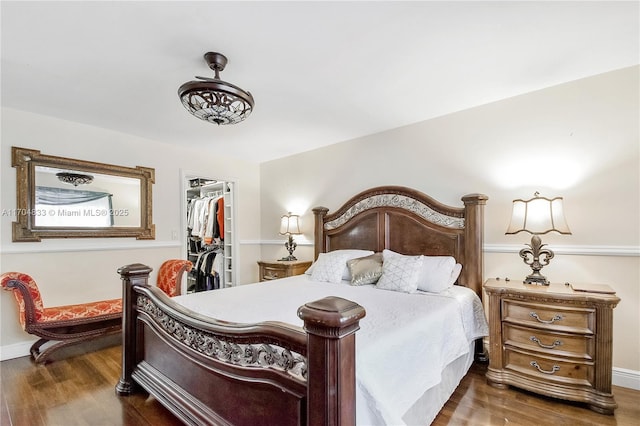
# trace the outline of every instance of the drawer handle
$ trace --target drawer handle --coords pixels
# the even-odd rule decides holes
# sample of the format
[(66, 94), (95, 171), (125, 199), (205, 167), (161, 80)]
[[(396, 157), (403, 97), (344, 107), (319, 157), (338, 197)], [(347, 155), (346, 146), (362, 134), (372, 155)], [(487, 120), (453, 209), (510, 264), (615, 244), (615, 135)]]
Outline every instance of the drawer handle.
[(555, 322), (555, 321), (559, 321), (563, 319), (562, 315), (557, 314), (554, 316), (549, 320), (544, 320), (540, 319), (540, 318), (536, 312), (530, 312), (530, 316), (537, 320), (539, 322), (546, 324), (551, 324)]
[(553, 349), (557, 346), (558, 346), (562, 345), (562, 341), (558, 340), (556, 340), (550, 345), (543, 344), (537, 337), (531, 335), (530, 340), (538, 344), (540, 347), (548, 349)]
[(540, 367), (536, 361), (532, 361), (531, 360), (530, 365), (534, 367), (540, 372), (546, 374), (553, 374), (560, 370), (560, 367), (557, 365), (553, 365), (552, 369), (551, 371), (545, 370), (544, 370)]

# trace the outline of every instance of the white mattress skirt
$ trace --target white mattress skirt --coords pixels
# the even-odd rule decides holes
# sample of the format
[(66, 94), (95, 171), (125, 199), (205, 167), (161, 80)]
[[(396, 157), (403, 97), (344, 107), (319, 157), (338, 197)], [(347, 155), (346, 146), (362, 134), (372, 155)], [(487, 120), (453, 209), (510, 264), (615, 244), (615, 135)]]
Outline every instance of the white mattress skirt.
[[(406, 425), (416, 425), (425, 426), (431, 424), (442, 408), (451, 396), (459, 384), (462, 378), (466, 375), (474, 360), (474, 356), (475, 342), (472, 342), (468, 353), (459, 357), (446, 366), (442, 373), (442, 379), (440, 383), (426, 391), (418, 400), (402, 417)], [(390, 426), (385, 424), (375, 409), (369, 406), (360, 388), (356, 396), (357, 417), (356, 424), (364, 426)]]

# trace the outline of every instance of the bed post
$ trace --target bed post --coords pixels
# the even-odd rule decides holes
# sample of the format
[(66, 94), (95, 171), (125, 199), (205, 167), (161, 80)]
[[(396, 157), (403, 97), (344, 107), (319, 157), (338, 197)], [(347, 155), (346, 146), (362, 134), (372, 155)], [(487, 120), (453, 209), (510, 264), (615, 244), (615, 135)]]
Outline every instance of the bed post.
[[(482, 289), (484, 277), (483, 272), (484, 216), (484, 207), (488, 198), (485, 194), (470, 194), (462, 197), (465, 207), (465, 266), (463, 269), (463, 274), (466, 268), (465, 284), (477, 293), (478, 297), (482, 300)], [(485, 350), (482, 338), (475, 340), (475, 359), (481, 362), (488, 362), (488, 355)]]
[(356, 303), (339, 297), (328, 297), (320, 300), (308, 303), (298, 309), (298, 315), (304, 322), (304, 327), (307, 333), (307, 359), (308, 363), (307, 382), (307, 426), (346, 426), (355, 425), (356, 416), (355, 397), (355, 333), (359, 328), (359, 320), (365, 316), (365, 309)]
[(317, 260), (319, 254), (325, 252), (325, 248), (324, 227), (324, 218), (330, 209), (323, 207), (317, 207), (312, 209), (313, 213), (314, 213), (315, 223), (314, 233), (315, 237), (314, 246), (314, 261)]
[(133, 350), (137, 344), (136, 327), (136, 318), (137, 314), (134, 285), (147, 285), (150, 271), (153, 269), (143, 264), (131, 264), (119, 268), (117, 272), (121, 275), (123, 287), (123, 292), (122, 303), (123, 307), (122, 330), (122, 370), (121, 377), (115, 389), (117, 395), (129, 395), (133, 390), (132, 374), (136, 362), (137, 350)]
[(463, 272), (465, 281), (464, 284), (473, 290), (482, 298), (483, 272), (484, 209), (488, 196), (481, 194), (470, 194), (462, 197), (465, 207), (465, 222), (464, 265)]

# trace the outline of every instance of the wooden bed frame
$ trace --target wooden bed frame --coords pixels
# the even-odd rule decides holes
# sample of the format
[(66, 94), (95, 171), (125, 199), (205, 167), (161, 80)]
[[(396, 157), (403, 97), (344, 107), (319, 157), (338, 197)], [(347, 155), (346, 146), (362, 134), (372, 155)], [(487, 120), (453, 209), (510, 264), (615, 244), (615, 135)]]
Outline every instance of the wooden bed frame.
[[(366, 311), (359, 304), (337, 297), (330, 297), (308, 303), (298, 309), (298, 315), (304, 322), (304, 329), (283, 323), (238, 324), (220, 321), (195, 313), (174, 302), (161, 291), (147, 284), (150, 268), (139, 263), (119, 268), (123, 283), (123, 349), (122, 374), (116, 389), (117, 395), (127, 395), (142, 387), (187, 424), (316, 425), (355, 425), (355, 334)], [(481, 294), (482, 276), (483, 212), (487, 197), (478, 193), (462, 197), (464, 208), (447, 206), (418, 191), (402, 187), (386, 186), (365, 191), (352, 198), (333, 214), (323, 207), (315, 208), (315, 258), (320, 253), (339, 249), (354, 248), (381, 251), (386, 248), (404, 254), (452, 255), (464, 266), (458, 282)]]

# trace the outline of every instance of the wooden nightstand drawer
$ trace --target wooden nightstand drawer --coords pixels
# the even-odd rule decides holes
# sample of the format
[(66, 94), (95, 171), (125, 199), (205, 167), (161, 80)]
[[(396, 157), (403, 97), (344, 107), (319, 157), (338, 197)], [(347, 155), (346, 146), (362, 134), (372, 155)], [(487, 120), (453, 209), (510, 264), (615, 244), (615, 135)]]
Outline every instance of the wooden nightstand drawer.
[(546, 357), (538, 354), (524, 352), (508, 349), (505, 352), (505, 369), (511, 370), (544, 380), (559, 383), (590, 387), (594, 386), (594, 365), (590, 362), (574, 362), (561, 358)]
[(302, 274), (308, 269), (312, 262), (310, 261), (302, 261), (296, 260), (294, 261), (258, 261), (259, 269), (259, 281), (265, 281), (289, 277)]
[(551, 355), (566, 356), (587, 360), (592, 360), (594, 353), (594, 340), (592, 336), (560, 333), (531, 328), (526, 328), (504, 323), (503, 326), (503, 339), (506, 345), (514, 346), (523, 349), (538, 351)]
[(260, 280), (271, 280), (280, 278), (284, 278), (286, 276), (286, 272), (287, 271), (282, 268), (272, 267), (268, 266), (264, 266), (263, 271), (261, 275)]
[(530, 326), (552, 330), (585, 334), (593, 334), (595, 321), (595, 309), (589, 308), (579, 308), (571, 306), (565, 306), (536, 303), (530, 303), (506, 299), (503, 299), (502, 316), (503, 321), (526, 326)]

